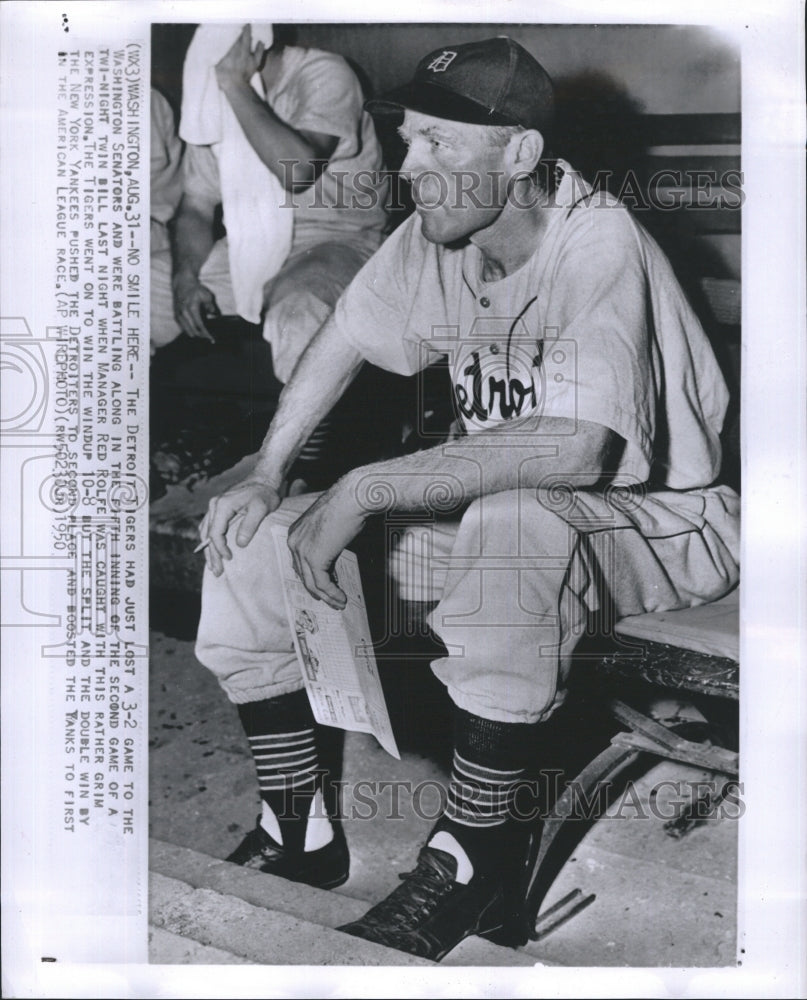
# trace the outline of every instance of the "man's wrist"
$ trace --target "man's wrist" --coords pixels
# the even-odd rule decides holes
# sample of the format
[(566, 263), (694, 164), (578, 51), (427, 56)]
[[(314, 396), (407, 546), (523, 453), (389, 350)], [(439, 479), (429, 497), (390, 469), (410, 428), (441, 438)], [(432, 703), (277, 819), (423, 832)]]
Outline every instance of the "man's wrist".
[(366, 521), (370, 516), (391, 510), (393, 498), (385, 484), (384, 476), (373, 474), (371, 465), (357, 468), (347, 473), (337, 481), (332, 488), (342, 506), (352, 516), (361, 518)]
[(188, 285), (198, 283), (199, 279), (199, 273), (191, 267), (187, 265), (181, 265), (175, 268), (172, 279), (174, 285)]
[(262, 463), (259, 461), (249, 478), (260, 482), (273, 489), (280, 491), (286, 477), (284, 471), (278, 469), (274, 466), (267, 463)]
[(242, 96), (255, 93), (253, 92), (250, 82), (242, 76), (235, 76), (227, 74), (218, 77), (219, 88), (228, 100), (234, 97)]

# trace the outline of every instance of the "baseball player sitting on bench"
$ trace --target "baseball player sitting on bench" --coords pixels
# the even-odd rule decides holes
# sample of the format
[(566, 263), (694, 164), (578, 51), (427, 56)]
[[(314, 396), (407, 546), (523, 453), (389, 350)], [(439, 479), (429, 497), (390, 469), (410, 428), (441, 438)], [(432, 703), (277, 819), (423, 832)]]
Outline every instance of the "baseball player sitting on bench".
[[(512, 815), (513, 789), (541, 757), (542, 725), (562, 701), (572, 653), (588, 615), (607, 596), (618, 616), (701, 604), (721, 597), (738, 580), (738, 496), (715, 482), (721, 459), (719, 437), (728, 394), (711, 349), (661, 250), (625, 209), (606, 193), (594, 193), (566, 161), (547, 158), (553, 123), (553, 82), (532, 55), (510, 39), (501, 37), (437, 50), (420, 61), (411, 84), (367, 106), (373, 114), (397, 114), (408, 152), (401, 171), (411, 182), (416, 209), (355, 277), (293, 371), (251, 477), (213, 500), (200, 531), (208, 546), (197, 654), (237, 706), (259, 766), (263, 814), (231, 860), (326, 888), (346, 880), (350, 853), (340, 826), (322, 813), (316, 731), (292, 645), (274, 559), (270, 525), (285, 524), (296, 570), (309, 592), (337, 610), (346, 602), (330, 568), (371, 516), (390, 511), (419, 513), (421, 524), (387, 555), (387, 568), (405, 598), (438, 602), (428, 621), (449, 652), (431, 666), (454, 702), (454, 759), (445, 811), (420, 852), (416, 868), (391, 895), (344, 931), (437, 961), (468, 934), (491, 932), (507, 920), (509, 865), (525, 851), (528, 829)], [(300, 447), (366, 360), (396, 373), (414, 374), (440, 355), (448, 356), (462, 437), (403, 457), (355, 469), (325, 493), (281, 500), (284, 478)], [(422, 527), (434, 484), (440, 484), (440, 515)]]

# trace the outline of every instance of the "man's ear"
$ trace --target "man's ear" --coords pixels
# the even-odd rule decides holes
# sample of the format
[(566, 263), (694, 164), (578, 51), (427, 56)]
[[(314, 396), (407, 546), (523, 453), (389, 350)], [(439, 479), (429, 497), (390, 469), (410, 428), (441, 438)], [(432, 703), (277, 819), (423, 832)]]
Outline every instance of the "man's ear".
[(542, 155), (544, 147), (544, 139), (539, 131), (532, 129), (514, 136), (515, 150), (515, 166), (520, 170), (530, 173), (534, 170)]

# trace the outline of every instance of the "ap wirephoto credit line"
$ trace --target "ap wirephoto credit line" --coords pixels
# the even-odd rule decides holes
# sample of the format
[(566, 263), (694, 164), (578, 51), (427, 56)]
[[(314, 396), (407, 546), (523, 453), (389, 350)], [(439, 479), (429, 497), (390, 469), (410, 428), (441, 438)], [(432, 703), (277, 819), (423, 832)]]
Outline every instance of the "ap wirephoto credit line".
[(473, 10), (342, 11), (321, 0), (304, 15), (275, 5), (192, 3), (11, 3), (2, 7), (1, 501), (4, 989), (6, 996), (297, 996), (314, 992), (430, 996), (454, 983), (470, 995), (805, 995), (803, 796), (805, 417), (803, 26), (793, 3), (729, 15), (687, 4), (665, 20), (627, 1), (615, 9), (511, 10), (497, 23)]

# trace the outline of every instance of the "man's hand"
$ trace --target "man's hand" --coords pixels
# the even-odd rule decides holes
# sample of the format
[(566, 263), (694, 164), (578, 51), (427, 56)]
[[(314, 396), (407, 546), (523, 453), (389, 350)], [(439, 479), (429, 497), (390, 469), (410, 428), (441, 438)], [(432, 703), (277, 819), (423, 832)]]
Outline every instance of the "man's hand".
[(251, 25), (246, 24), (235, 42), (225, 55), (215, 66), (216, 79), (221, 90), (225, 92), (229, 86), (249, 85), (254, 74), (260, 71), (264, 60), (265, 48), (262, 42), (258, 42), (253, 52), (252, 48)]
[(310, 593), (336, 610), (342, 610), (347, 604), (346, 594), (338, 587), (333, 570), (334, 563), (342, 551), (362, 529), (367, 513), (358, 506), (352, 491), (342, 480), (319, 498), (289, 529), (288, 544), (296, 572)]
[(178, 272), (173, 279), (174, 308), (176, 319), (183, 331), (190, 337), (204, 339), (213, 342), (213, 338), (206, 326), (206, 320), (220, 315), (213, 293), (194, 276), (185, 272)]
[(262, 480), (248, 478), (210, 501), (208, 511), (199, 528), (200, 537), (205, 542), (209, 542), (205, 551), (206, 563), (215, 576), (220, 576), (223, 570), (223, 560), (232, 560), (232, 553), (226, 541), (226, 534), (231, 521), (240, 515), (243, 519), (236, 534), (236, 542), (239, 547), (245, 547), (250, 543), (262, 521), (278, 507), (281, 501), (281, 487)]

